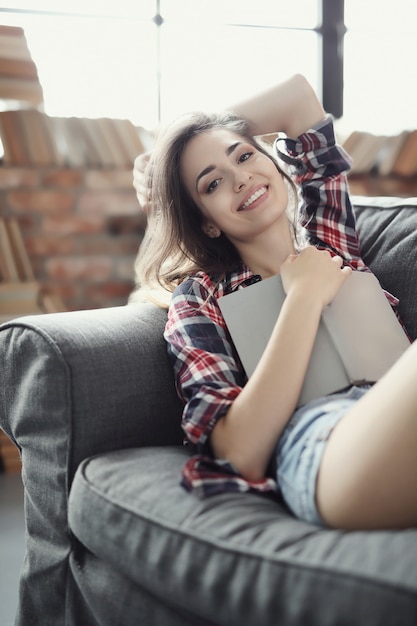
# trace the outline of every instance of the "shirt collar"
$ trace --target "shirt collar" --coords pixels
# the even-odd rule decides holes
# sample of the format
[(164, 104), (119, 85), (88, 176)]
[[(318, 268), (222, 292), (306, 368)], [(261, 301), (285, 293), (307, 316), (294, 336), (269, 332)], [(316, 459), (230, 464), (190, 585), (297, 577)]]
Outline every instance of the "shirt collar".
[(243, 264), (240, 269), (233, 272), (227, 274), (225, 281), (224, 288), (225, 293), (229, 293), (237, 290), (242, 287), (245, 287), (260, 281), (263, 278), (258, 274), (254, 274), (247, 266)]

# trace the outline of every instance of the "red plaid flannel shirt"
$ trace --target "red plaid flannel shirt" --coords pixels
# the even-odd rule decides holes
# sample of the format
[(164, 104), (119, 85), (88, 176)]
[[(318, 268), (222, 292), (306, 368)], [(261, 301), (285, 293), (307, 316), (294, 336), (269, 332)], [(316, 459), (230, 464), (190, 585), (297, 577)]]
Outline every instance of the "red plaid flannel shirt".
[[(228, 275), (217, 284), (217, 277), (200, 272), (185, 280), (173, 293), (165, 333), (170, 358), (173, 364), (178, 392), (184, 403), (182, 423), (187, 443), (192, 445), (195, 453), (185, 465), (182, 476), (182, 485), (201, 497), (228, 491), (252, 491), (269, 493), (277, 491), (276, 481), (268, 476), (256, 482), (246, 481), (228, 461), (213, 458), (209, 444), (209, 436), (218, 419), (224, 416), (246, 382), (246, 378), (237, 358), (217, 302), (217, 298), (262, 279), (242, 265), (241, 269)], [(286, 154), (279, 152), (279, 156), (290, 164), (290, 172), (301, 191), (300, 220), (306, 230), (309, 243), (342, 256), (345, 264), (356, 270), (368, 270), (361, 257), (354, 216), (348, 192), (346, 174), (350, 166), (350, 158), (335, 141), (332, 118), (328, 115), (325, 120), (295, 140), (283, 138), (276, 143), (285, 142)], [(387, 293), (392, 305), (396, 306), (397, 300)]]

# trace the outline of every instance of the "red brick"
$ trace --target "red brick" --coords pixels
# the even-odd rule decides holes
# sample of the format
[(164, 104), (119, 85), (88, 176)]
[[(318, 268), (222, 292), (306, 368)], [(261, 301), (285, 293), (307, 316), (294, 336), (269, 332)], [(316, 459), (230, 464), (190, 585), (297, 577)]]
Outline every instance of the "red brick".
[(68, 255), (73, 252), (75, 243), (72, 238), (64, 237), (46, 236), (30, 237), (31, 236), (25, 238), (25, 242), (28, 253), (30, 257), (33, 256), (45, 257), (61, 255)]
[(64, 283), (61, 281), (57, 282), (49, 280), (46, 280), (41, 282), (45, 290), (61, 298), (67, 310), (75, 310), (82, 307), (83, 295), (82, 289), (81, 289), (79, 284), (75, 283)]
[(50, 278), (55, 279), (65, 280), (69, 279), (74, 280), (87, 279), (93, 282), (105, 279), (111, 276), (113, 259), (108, 257), (91, 257), (56, 257), (45, 260), (45, 269), (46, 273)]
[(91, 237), (87, 235), (77, 237), (76, 249), (76, 253), (82, 256), (88, 254), (106, 254), (111, 255), (114, 257), (125, 256), (136, 257), (140, 244), (140, 238), (136, 236), (124, 236), (110, 237), (106, 235)]
[(7, 189), (32, 187), (36, 187), (39, 183), (39, 173), (36, 169), (1, 167), (0, 170), (0, 189)]
[(16, 217), (23, 235), (25, 238), (25, 233), (33, 234), (38, 232), (41, 221), (41, 217), (34, 213), (29, 214), (24, 214), (17, 216), (13, 215)]
[(146, 225), (146, 221), (138, 206), (130, 168), (119, 170), (71, 170), (67, 168), (0, 168), (0, 214), (18, 219), (36, 278), (44, 288), (61, 298), (69, 310), (113, 306), (125, 304), (134, 287), (134, 263)]
[(135, 258), (131, 259), (117, 259), (115, 266), (115, 276), (120, 279), (130, 281), (134, 280), (135, 271), (134, 270), (134, 264)]
[(123, 234), (136, 233), (143, 236), (146, 228), (147, 220), (145, 215), (142, 212), (134, 215), (130, 215), (110, 216), (107, 221), (107, 229), (109, 233), (116, 235)]
[(137, 215), (139, 212), (139, 207), (135, 192), (133, 191), (110, 192), (98, 191), (87, 191), (81, 194), (77, 209), (78, 213), (85, 215), (103, 215), (107, 216), (114, 215)]
[(52, 170), (48, 170), (42, 173), (41, 180), (41, 185), (48, 187), (61, 187), (65, 188), (80, 187), (84, 184), (84, 171), (77, 169), (56, 169)]
[(125, 170), (90, 170), (85, 173), (85, 185), (87, 189), (107, 190), (122, 189), (133, 190), (133, 176), (132, 167)]
[(88, 217), (68, 215), (56, 216), (45, 217), (42, 222), (42, 232), (49, 234), (54, 234), (58, 236), (69, 236), (83, 234), (87, 234), (92, 235), (103, 232), (104, 226), (104, 222), (99, 216), (95, 217)]
[(10, 191), (7, 195), (7, 202), (10, 208), (18, 212), (27, 211), (33, 211), (45, 214), (69, 212), (73, 206), (74, 202), (73, 194), (62, 190), (48, 190), (43, 189), (39, 190), (20, 190)]
[(86, 289), (86, 300), (92, 308), (98, 308), (123, 305), (127, 304), (128, 299), (134, 287), (133, 282), (106, 282), (93, 285), (89, 285)]

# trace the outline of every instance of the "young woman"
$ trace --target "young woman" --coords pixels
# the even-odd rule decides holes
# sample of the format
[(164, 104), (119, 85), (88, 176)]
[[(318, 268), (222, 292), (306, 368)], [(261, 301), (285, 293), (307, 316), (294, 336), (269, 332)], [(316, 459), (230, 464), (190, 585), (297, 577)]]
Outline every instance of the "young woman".
[[(191, 115), (176, 121), (161, 137), (144, 174), (143, 161), (137, 163), (135, 181), (141, 198), (146, 181), (152, 180), (148, 229), (137, 263), (138, 284), (143, 288), (162, 285), (171, 295), (165, 336), (180, 395), (184, 403), (183, 428), (196, 453), (184, 467), (182, 484), (200, 496), (227, 491), (280, 492), (294, 514), (313, 523), (345, 528), (405, 527), (417, 524), (417, 384), (417, 347), (412, 346), (379, 383), (346, 389), (296, 408), (323, 308), (330, 302), (353, 270), (367, 270), (361, 256), (346, 179), (350, 159), (335, 142), (332, 121), (325, 113), (310, 84), (299, 75), (239, 105), (223, 116)], [(234, 350), (217, 302), (219, 297), (277, 273), (281, 274), (287, 297), (265, 351), (253, 375), (247, 380)], [(276, 131), (286, 133), (278, 146), (300, 191), (299, 223), (303, 232), (289, 219), (289, 206), (296, 203), (292, 181), (265, 147), (253, 137)], [(386, 294), (394, 307), (396, 298)]]

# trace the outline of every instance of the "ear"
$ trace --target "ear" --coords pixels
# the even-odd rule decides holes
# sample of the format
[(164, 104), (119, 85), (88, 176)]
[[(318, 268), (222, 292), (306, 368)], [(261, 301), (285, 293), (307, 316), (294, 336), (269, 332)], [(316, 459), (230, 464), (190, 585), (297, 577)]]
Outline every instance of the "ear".
[(214, 224), (209, 222), (205, 222), (202, 228), (206, 235), (211, 238), (216, 238), (220, 237), (221, 233), (221, 230), (216, 226)]

